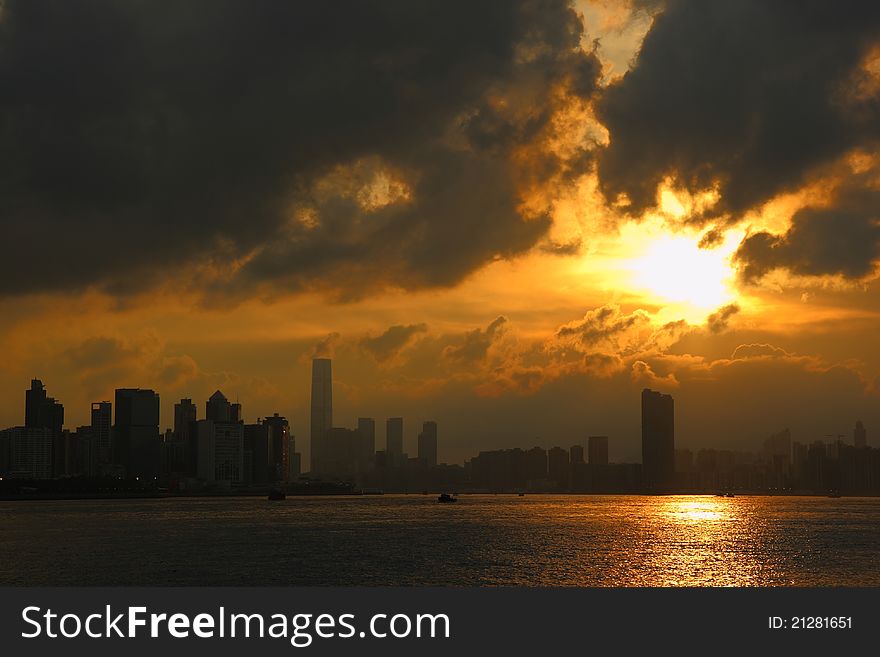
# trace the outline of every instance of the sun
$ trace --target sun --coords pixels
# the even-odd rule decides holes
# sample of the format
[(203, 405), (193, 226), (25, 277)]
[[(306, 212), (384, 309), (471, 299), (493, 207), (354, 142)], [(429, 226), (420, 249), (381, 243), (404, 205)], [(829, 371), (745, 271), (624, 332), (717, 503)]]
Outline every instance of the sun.
[(652, 297), (659, 302), (676, 305), (683, 314), (693, 317), (703, 317), (714, 310), (735, 300), (737, 296), (734, 285), (736, 272), (730, 260), (740, 239), (728, 232), (723, 243), (713, 248), (700, 248), (698, 243), (699, 237), (680, 234), (668, 234), (660, 235), (647, 242), (635, 256), (626, 261), (624, 267), (629, 273), (631, 288)]

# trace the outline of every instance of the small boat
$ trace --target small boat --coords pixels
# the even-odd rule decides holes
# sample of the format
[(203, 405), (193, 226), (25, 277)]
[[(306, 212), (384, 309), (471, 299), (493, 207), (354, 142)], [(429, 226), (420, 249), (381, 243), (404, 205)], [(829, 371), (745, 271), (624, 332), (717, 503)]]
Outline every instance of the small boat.
[(727, 492), (724, 497), (731, 498), (735, 497), (734, 493), (730, 492)]
[(518, 495), (520, 497), (524, 497), (525, 495), (525, 493), (523, 492), (519, 492)]
[(452, 503), (457, 502), (457, 499), (458, 498), (446, 493), (443, 493), (438, 496), (438, 503)]
[(268, 495), (268, 500), (273, 501), (286, 500), (286, 495), (282, 490), (276, 489), (271, 489)]

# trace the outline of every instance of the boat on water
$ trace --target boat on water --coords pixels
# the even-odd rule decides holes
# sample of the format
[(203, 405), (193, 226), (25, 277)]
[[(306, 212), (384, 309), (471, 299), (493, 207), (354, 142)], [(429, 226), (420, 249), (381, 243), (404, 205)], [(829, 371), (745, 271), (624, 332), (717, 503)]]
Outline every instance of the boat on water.
[(446, 493), (443, 493), (438, 496), (437, 503), (452, 503), (457, 502), (457, 497)]
[(286, 495), (284, 491), (277, 489), (271, 489), (268, 495), (268, 500), (273, 501), (286, 500)]

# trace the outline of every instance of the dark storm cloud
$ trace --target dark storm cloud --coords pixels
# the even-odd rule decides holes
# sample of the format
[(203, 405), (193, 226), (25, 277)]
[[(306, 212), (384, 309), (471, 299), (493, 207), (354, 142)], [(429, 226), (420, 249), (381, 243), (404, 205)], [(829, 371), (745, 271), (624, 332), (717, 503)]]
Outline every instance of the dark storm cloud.
[(581, 320), (575, 321), (559, 328), (556, 334), (557, 338), (573, 338), (587, 347), (610, 341), (617, 342), (631, 331), (642, 328), (650, 323), (650, 316), (643, 310), (639, 309), (629, 314), (622, 313), (620, 307), (615, 304), (607, 304), (587, 312)]
[[(246, 294), (265, 281), (283, 290), (352, 284), (340, 294), (358, 295), (376, 285), (414, 287), (451, 284), (492, 258), (520, 252), (538, 242), (550, 223), (546, 216), (522, 220), (507, 154), (532, 139), (549, 120), (547, 98), (556, 86), (586, 96), (593, 92), (600, 66), (594, 56), (577, 50), (582, 25), (564, 0), (416, 2), (409, 0), (295, 2), (200, 0), (158, 4), (150, 2), (15, 0), (5, 2), (0, 27), (0, 225), (6, 246), (0, 269), (0, 295), (99, 286), (121, 294), (150, 284), (188, 264), (201, 264), (210, 292)], [(315, 183), (334, 169), (369, 157), (404, 173), (411, 193), (408, 202), (367, 210), (349, 198), (313, 200)], [(314, 226), (291, 223), (292, 206), (308, 204), (318, 215)]]
[(746, 210), (802, 184), (812, 171), (861, 144), (875, 144), (880, 132), (880, 108), (876, 94), (857, 98), (859, 64), (880, 36), (880, 4), (867, 2), (787, 1), (744, 0), (736, 2), (705, 2), (701, 0), (670, 0), (647, 34), (634, 67), (616, 84), (609, 88), (598, 104), (597, 115), (610, 131), (611, 144), (600, 157), (598, 169), (602, 191), (610, 201), (625, 193), (631, 201), (630, 211), (636, 215), (654, 204), (657, 186), (668, 175), (693, 192), (717, 184), (722, 197), (715, 212), (736, 219)]
[(394, 357), (404, 348), (412, 342), (417, 336), (426, 332), (428, 328), (425, 323), (406, 325), (394, 325), (378, 336), (368, 336), (360, 339), (360, 345), (378, 361), (382, 362)]
[(732, 303), (724, 306), (708, 316), (707, 321), (707, 327), (711, 333), (717, 334), (721, 333), (727, 329), (731, 317), (740, 312), (740, 307), (737, 303)]
[(448, 346), (443, 353), (449, 359), (472, 364), (484, 360), (493, 344), (504, 334), (508, 319), (503, 316), (498, 316), (484, 329), (475, 329), (464, 334), (459, 344)]
[(880, 256), (880, 191), (848, 187), (837, 194), (831, 207), (823, 208), (804, 208), (793, 214), (791, 228), (781, 236), (762, 231), (744, 238), (736, 253), (743, 278), (753, 282), (772, 270), (783, 268), (795, 274), (810, 276), (838, 274), (848, 278), (861, 278), (874, 272), (874, 263)]

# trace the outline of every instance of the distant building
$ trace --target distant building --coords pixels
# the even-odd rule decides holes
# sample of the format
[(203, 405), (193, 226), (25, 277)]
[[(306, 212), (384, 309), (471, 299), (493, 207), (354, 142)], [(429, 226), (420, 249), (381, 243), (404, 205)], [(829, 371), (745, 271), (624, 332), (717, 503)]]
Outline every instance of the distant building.
[(174, 405), (174, 423), (173, 430), (179, 440), (186, 441), (192, 424), (197, 420), (197, 408), (190, 398), (184, 398)]
[(570, 465), (569, 454), (565, 449), (558, 447), (553, 447), (547, 452), (548, 470), (549, 479), (554, 482), (556, 490), (563, 491), (568, 490), (570, 483)]
[(585, 462), (585, 458), (584, 447), (577, 444), (570, 447), (569, 452), (570, 462), (573, 464), (581, 464)]
[(764, 441), (763, 449), (764, 455), (770, 461), (781, 459), (787, 463), (791, 461), (792, 442), (790, 429), (786, 428), (781, 431), (772, 435)]
[(336, 479), (352, 481), (359, 470), (359, 464), (362, 453), (360, 432), (355, 429), (335, 427), (328, 430), (324, 439), (324, 455), (322, 459), (322, 474)]
[(197, 419), (197, 407), (190, 398), (182, 398), (174, 407), (173, 439), (176, 444), (174, 451), (176, 457), (172, 466), (172, 471), (180, 472), (189, 477), (197, 477), (197, 462), (198, 452), (196, 423)]
[(674, 402), (671, 395), (663, 394), (646, 388), (641, 392), (642, 443), (643, 482), (646, 489), (652, 492), (668, 492), (674, 487), (675, 479), (674, 412)]
[(269, 461), (269, 482), (279, 483), (288, 482), (290, 474), (290, 432), (289, 423), (286, 418), (276, 413), (272, 416), (265, 418), (263, 422), (269, 429), (268, 437)]
[(5, 459), (0, 459), (5, 462), (5, 475), (11, 478), (32, 479), (51, 479), (53, 475), (53, 449), (55, 438), (52, 429), (45, 427), (25, 427), (8, 428), (0, 432), (0, 446), (4, 447), (7, 455)]
[(607, 436), (590, 436), (588, 439), (588, 461), (590, 465), (607, 465), (609, 462), (609, 448)]
[(854, 442), (855, 447), (859, 448), (863, 448), (867, 446), (867, 439), (866, 430), (861, 420), (857, 421), (853, 432)]
[(360, 434), (362, 452), (361, 461), (365, 470), (372, 466), (375, 456), (375, 420), (372, 418), (363, 418), (358, 418), (358, 430)]
[(113, 452), (114, 462), (122, 466), (129, 477), (151, 480), (158, 476), (160, 456), (159, 421), (159, 395), (152, 390), (146, 389), (116, 389), (115, 394), (115, 422), (113, 430)]
[(313, 473), (321, 473), (323, 466), (321, 462), (324, 456), (323, 449), (327, 431), (333, 427), (332, 400), (332, 379), (331, 360), (327, 358), (314, 358), (312, 363), (311, 407), (310, 422), (310, 447), (311, 469)]
[(438, 462), (438, 444), (437, 423), (434, 421), (427, 421), (423, 423), (423, 428), (418, 437), (418, 457), (422, 463), (430, 467), (436, 466)]
[[(206, 403), (206, 419), (218, 422), (237, 422), (241, 420), (241, 405), (237, 403), (230, 403), (223, 393), (217, 390), (209, 399)], [(181, 412), (189, 412), (189, 409), (184, 407)]]
[(270, 453), (269, 424), (261, 423), (244, 425), (243, 430), (243, 460), (244, 474), (243, 479), (245, 483), (260, 486), (270, 484), (270, 471), (274, 477), (274, 464), (270, 466)]
[(95, 460), (98, 466), (111, 464), (112, 460), (112, 403), (108, 401), (91, 403), (91, 422), (90, 426), (92, 435), (94, 440)]
[(198, 452), (197, 459), (197, 477), (211, 484), (231, 486), (246, 483), (248, 476), (245, 470), (244, 425), (241, 419), (241, 404), (231, 404), (219, 389), (210, 398), (206, 404), (206, 419), (196, 422)]
[(64, 421), (64, 408), (61, 403), (48, 396), (41, 380), (34, 378), (31, 382), (31, 388), (25, 392), (25, 427), (32, 428), (49, 428), (55, 436), (60, 435)]
[(212, 420), (202, 420), (197, 422), (198, 461), (198, 477), (211, 484), (236, 485), (244, 483), (244, 425), (240, 422), (216, 422)]
[(69, 474), (90, 477), (99, 475), (98, 447), (98, 438), (92, 426), (79, 426), (70, 436), (69, 455)]
[(393, 467), (402, 465), (404, 452), (403, 447), (403, 417), (395, 417), (386, 419), (386, 462), (388, 466)]

